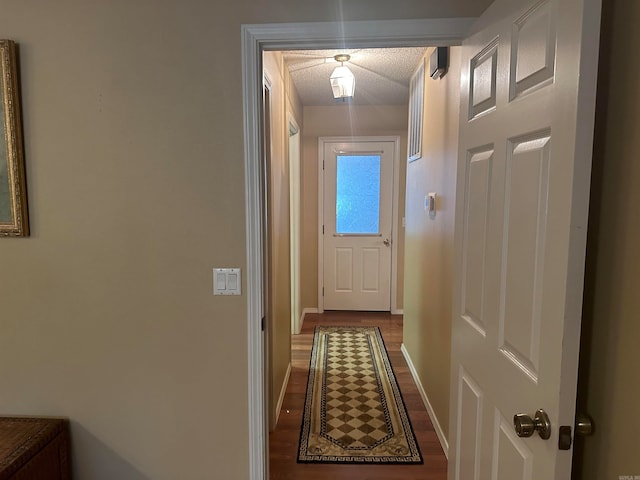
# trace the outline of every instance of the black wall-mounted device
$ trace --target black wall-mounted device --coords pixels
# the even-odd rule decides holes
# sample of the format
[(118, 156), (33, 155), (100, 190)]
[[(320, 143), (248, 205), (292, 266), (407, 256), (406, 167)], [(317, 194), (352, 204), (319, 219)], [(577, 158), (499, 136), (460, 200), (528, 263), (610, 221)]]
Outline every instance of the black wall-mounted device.
[(436, 47), (432, 53), (430, 57), (429, 66), (429, 74), (432, 79), (438, 79), (444, 76), (448, 68), (449, 56), (449, 47)]

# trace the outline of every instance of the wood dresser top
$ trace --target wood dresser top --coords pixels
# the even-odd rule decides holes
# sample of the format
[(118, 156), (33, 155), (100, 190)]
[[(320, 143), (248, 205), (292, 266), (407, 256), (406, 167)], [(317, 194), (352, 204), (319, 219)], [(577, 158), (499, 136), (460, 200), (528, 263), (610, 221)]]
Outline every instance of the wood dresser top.
[(57, 418), (23, 417), (0, 417), (0, 479), (5, 474), (16, 471), (45, 446), (57, 435), (68, 427), (68, 420)]

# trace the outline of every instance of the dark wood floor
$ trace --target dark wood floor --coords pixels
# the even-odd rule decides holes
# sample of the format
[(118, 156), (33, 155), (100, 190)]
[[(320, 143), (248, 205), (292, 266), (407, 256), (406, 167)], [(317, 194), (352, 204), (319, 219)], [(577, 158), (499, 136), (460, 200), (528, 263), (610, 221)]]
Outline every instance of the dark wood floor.
[[(447, 461), (405, 360), (401, 352), (402, 338), (402, 316), (387, 313), (355, 312), (327, 312), (323, 314), (306, 314), (301, 334), (292, 336), (292, 370), (278, 423), (275, 430), (270, 434), (270, 480), (276, 480), (418, 480), (446, 480)], [(296, 458), (314, 328), (318, 325), (333, 325), (352, 326), (376, 326), (380, 328), (424, 459), (424, 465), (364, 465), (298, 464)]]

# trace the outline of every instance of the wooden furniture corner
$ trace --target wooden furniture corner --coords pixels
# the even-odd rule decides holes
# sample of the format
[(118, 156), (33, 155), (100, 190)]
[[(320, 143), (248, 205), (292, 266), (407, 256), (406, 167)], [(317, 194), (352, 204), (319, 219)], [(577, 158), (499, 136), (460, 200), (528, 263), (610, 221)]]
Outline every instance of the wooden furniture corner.
[(68, 419), (54, 418), (26, 417), (0, 417), (0, 480), (71, 480), (70, 442), (69, 423)]

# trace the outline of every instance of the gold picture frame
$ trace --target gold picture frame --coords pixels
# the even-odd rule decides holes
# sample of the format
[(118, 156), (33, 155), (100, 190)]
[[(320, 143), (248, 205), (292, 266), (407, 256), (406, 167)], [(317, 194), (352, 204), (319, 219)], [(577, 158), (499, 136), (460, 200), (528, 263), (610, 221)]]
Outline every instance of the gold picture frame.
[(17, 53), (16, 44), (10, 40), (0, 40), (0, 72), (2, 77), (0, 83), (0, 115), (2, 119), (0, 135), (0, 236), (29, 236), (29, 230), (24, 156), (23, 151), (19, 88), (17, 64)]

